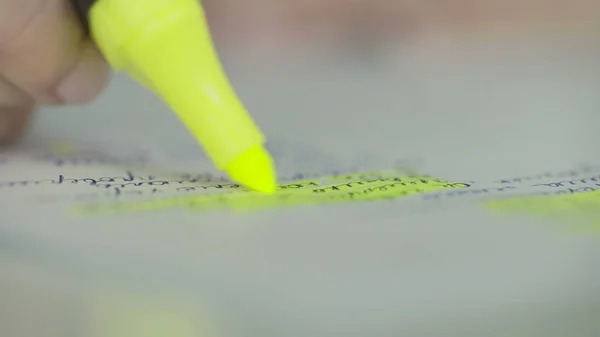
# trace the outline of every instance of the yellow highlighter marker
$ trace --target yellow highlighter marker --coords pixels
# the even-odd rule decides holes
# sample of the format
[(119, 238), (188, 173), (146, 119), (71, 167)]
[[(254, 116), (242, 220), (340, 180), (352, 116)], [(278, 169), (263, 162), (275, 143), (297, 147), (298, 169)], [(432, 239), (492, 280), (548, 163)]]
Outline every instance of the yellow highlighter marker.
[(83, 23), (111, 66), (118, 71), (124, 71), (139, 82), (159, 95), (176, 113), (192, 134), (203, 147), (218, 169), (226, 171), (233, 180), (254, 190), (262, 192), (275, 192), (276, 178), (272, 159), (264, 147), (265, 138), (234, 92), (223, 70), (211, 38), (203, 9), (198, 0), (72, 0), (73, 4)]

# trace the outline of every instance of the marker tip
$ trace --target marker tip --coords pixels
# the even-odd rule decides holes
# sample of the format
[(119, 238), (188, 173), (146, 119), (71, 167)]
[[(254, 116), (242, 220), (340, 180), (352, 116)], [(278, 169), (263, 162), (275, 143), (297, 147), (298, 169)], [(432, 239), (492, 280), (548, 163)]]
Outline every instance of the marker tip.
[(253, 147), (246, 151), (236, 158), (227, 166), (226, 170), (233, 180), (253, 190), (264, 193), (273, 193), (276, 189), (276, 176), (272, 159), (268, 153), (261, 145)]

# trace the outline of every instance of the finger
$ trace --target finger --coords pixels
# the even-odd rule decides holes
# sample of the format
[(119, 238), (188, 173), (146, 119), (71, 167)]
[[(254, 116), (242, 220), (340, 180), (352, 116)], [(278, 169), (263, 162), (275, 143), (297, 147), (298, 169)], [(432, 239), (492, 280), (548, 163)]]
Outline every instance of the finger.
[(66, 0), (0, 0), (0, 9), (0, 38), (0, 71), (13, 83), (38, 101), (45, 103), (81, 103), (90, 100), (103, 88), (107, 80), (108, 68), (101, 55), (93, 45), (85, 38), (78, 21)]
[(67, 71), (63, 73), (63, 77), (54, 85), (53, 89), (57, 96), (64, 102), (72, 104), (79, 104), (89, 102), (99, 94), (104, 88), (108, 82), (109, 78), (109, 68), (101, 53), (93, 42), (87, 39), (81, 43), (78, 57), (74, 64)]
[(4, 144), (15, 139), (15, 138), (23, 133), (30, 121), (34, 111), (35, 105), (33, 99), (24, 92), (4, 79), (0, 77), (0, 144)]

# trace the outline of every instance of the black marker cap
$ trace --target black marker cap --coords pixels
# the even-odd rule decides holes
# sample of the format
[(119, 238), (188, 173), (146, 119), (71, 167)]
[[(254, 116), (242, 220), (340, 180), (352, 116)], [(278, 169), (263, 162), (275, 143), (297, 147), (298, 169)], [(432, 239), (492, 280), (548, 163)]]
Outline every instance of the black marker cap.
[(89, 33), (89, 28), (88, 15), (89, 11), (96, 0), (71, 0), (71, 3), (75, 12), (79, 18), (82, 24), (82, 26), (86, 33)]

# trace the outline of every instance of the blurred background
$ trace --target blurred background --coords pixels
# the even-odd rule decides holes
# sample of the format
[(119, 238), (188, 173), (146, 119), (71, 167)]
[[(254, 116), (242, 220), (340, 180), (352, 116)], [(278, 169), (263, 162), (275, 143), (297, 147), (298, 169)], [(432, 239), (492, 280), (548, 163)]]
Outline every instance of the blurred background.
[(597, 34), (600, 21), (600, 1), (592, 0), (374, 0), (204, 0), (204, 5), (208, 13), (211, 26), (221, 48), (227, 49), (250, 45), (262, 53), (274, 52), (284, 46), (296, 46), (309, 44), (324, 52), (339, 50), (340, 46), (365, 49), (389, 48), (390, 44), (436, 45), (440, 46), (449, 39), (462, 38), (509, 38), (526, 34), (557, 35)]

